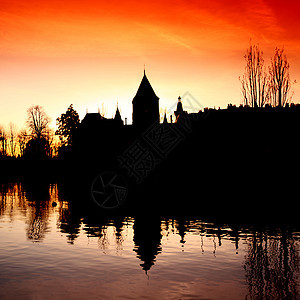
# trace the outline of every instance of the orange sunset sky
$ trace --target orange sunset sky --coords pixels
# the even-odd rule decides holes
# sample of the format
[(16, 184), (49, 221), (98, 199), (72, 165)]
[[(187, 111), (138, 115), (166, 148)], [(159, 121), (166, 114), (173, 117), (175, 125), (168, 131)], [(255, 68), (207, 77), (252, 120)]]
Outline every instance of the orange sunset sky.
[(131, 102), (141, 81), (145, 63), (147, 76), (160, 100), (160, 108), (167, 109), (176, 103), (178, 97), (188, 91), (205, 107), (226, 107), (228, 103), (240, 104), (242, 99), (238, 77), (243, 74), (245, 64), (243, 56), (250, 43), (250, 39), (264, 51), (265, 64), (269, 64), (270, 58), (276, 46), (284, 47), (290, 63), (291, 80), (299, 80), (293, 87), (294, 94), (293, 101), (300, 102), (300, 0), (254, 0), (250, 1), (220, 0), (199, 1), (191, 0), (172, 1), (166, 0), (127, 0), (123, 1), (81, 0), (0, 0), (0, 100), (0, 124), (8, 126), (9, 122), (15, 123), (19, 129), (25, 125), (26, 113), (27, 108), (34, 104), (42, 105), (52, 120), (51, 126), (55, 126), (55, 120), (72, 103), (82, 119), (86, 111), (95, 112), (104, 105), (106, 109), (106, 116), (111, 117), (114, 113), (118, 101), (122, 116), (131, 122), (132, 106)]

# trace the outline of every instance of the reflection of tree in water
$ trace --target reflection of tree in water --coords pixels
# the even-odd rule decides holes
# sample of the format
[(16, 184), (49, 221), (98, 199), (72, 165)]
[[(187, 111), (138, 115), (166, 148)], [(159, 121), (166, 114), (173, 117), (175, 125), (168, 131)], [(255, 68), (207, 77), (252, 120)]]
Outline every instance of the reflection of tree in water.
[(48, 223), (50, 211), (50, 199), (53, 193), (55, 193), (54, 187), (45, 182), (39, 182), (33, 181), (24, 183), (25, 196), (28, 201), (28, 211), (29, 215), (27, 219), (28, 228), (27, 229), (27, 235), (28, 239), (35, 241), (39, 241), (43, 239), (48, 229)]
[(1, 183), (0, 186), (0, 216), (6, 214), (4, 215), (9, 215), (11, 221), (12, 220), (13, 220), (15, 213), (16, 215), (16, 211), (18, 208), (18, 213), (24, 216), (26, 215), (27, 206), (23, 187), (21, 183)]
[(112, 228), (115, 239), (116, 247), (116, 251), (122, 250), (122, 244), (124, 240), (123, 233), (124, 228), (127, 218), (120, 216), (111, 217), (91, 214), (88, 218), (84, 219), (85, 225), (83, 229), (86, 233), (88, 237), (98, 237), (98, 242), (99, 248), (103, 250), (107, 250), (110, 245), (110, 239), (108, 229)]
[(47, 226), (49, 215), (49, 206), (50, 194), (55, 193), (53, 185), (49, 187), (49, 183), (33, 181), (35, 182), (17, 183), (8, 183), (0, 185), (0, 216), (3, 214), (8, 215), (12, 221), (15, 215), (20, 215), (26, 216), (26, 223), (28, 224), (27, 233), (28, 239), (36, 241), (41, 240), (44, 236), (47, 230)]
[(299, 245), (293, 234), (286, 229), (282, 229), (282, 231), (277, 233), (273, 236), (269, 236), (264, 232), (254, 232), (248, 245), (248, 253), (247, 253), (244, 267), (246, 272), (246, 277), (248, 285), (248, 293), (250, 299), (296, 299), (297, 291), (297, 278), (299, 270)]
[(78, 194), (74, 193), (74, 186), (67, 182), (58, 182), (58, 196), (60, 201), (59, 214), (59, 218), (57, 225), (61, 232), (67, 234), (68, 243), (74, 244), (75, 241), (80, 234), (81, 230), (89, 238), (98, 238), (98, 247), (104, 250), (108, 248), (110, 244), (110, 238), (108, 233), (111, 228), (116, 240), (116, 251), (122, 249), (123, 235), (123, 228), (126, 217), (112, 216), (104, 216), (103, 211), (99, 211), (91, 202), (85, 200), (85, 194)]
[(75, 239), (79, 236), (80, 232), (80, 228), (82, 223), (82, 219), (85, 213), (85, 205), (82, 205), (82, 198), (76, 198), (76, 194), (73, 195), (74, 185), (69, 186), (70, 183), (68, 181), (67, 183), (58, 181), (57, 185), (58, 193), (58, 198), (60, 202), (59, 209), (59, 218), (57, 222), (57, 226), (61, 232), (67, 235), (68, 243), (74, 244)]
[(116, 244), (116, 248), (117, 252), (123, 249), (122, 244), (124, 240), (123, 232), (124, 230), (125, 218), (123, 217), (116, 217), (118, 218), (114, 218), (114, 232)]
[(161, 240), (162, 236), (161, 231), (161, 221), (159, 217), (136, 217), (133, 228), (134, 228), (134, 238), (133, 238), (135, 245), (134, 251), (137, 253), (137, 257), (143, 262), (141, 266), (146, 273), (154, 264), (156, 257), (162, 251), (161, 244)]
[(66, 202), (62, 202), (62, 204), (60, 207), (59, 212), (60, 212), (59, 216), (58, 225), (60, 229), (61, 232), (67, 234), (67, 239), (70, 244), (74, 244), (75, 239), (79, 236), (81, 223), (81, 219), (79, 215), (76, 212), (73, 205), (70, 203)]
[(103, 216), (99, 216), (97, 217), (92, 215), (90, 216), (84, 220), (85, 225), (83, 229), (86, 233), (88, 237), (97, 237), (98, 239), (98, 243), (100, 248), (104, 250), (108, 248), (109, 242), (107, 236), (107, 227), (108, 219)]
[(0, 201), (1, 199), (0, 204), (0, 216), (4, 214), (7, 208), (7, 200), (8, 188), (8, 184), (2, 184), (4, 183), (0, 184)]
[(36, 203), (32, 203), (28, 205), (31, 207), (29, 219), (27, 223), (28, 223), (27, 235), (28, 239), (35, 241), (38, 241), (43, 239), (48, 228), (47, 224), (48, 218), (48, 213), (46, 213), (47, 208), (47, 204), (46, 204), (42, 202), (38, 202)]

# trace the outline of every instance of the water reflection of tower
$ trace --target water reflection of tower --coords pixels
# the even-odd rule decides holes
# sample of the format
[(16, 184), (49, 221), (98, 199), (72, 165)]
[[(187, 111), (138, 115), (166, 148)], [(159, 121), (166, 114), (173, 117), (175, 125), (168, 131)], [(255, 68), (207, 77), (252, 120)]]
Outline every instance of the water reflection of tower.
[(189, 225), (189, 221), (182, 218), (179, 218), (177, 221), (176, 227), (181, 238), (180, 242), (183, 248), (186, 241), (185, 240), (185, 235), (188, 230)]
[(116, 245), (116, 249), (117, 251), (122, 249), (122, 244), (124, 240), (123, 235), (124, 226), (125, 222), (125, 217), (119, 216), (114, 218), (115, 235)]
[(79, 236), (80, 229), (81, 223), (81, 215), (76, 207), (77, 206), (72, 203), (66, 203), (60, 207), (59, 226), (61, 232), (67, 234), (67, 239), (70, 244), (74, 244), (75, 239)]
[(137, 253), (137, 257), (144, 263), (140, 264), (140, 265), (146, 273), (153, 266), (157, 256), (161, 251), (161, 237), (162, 239), (161, 230), (161, 221), (159, 217), (146, 217), (136, 217), (133, 228), (134, 228), (134, 238), (133, 238), (135, 245), (134, 251)]

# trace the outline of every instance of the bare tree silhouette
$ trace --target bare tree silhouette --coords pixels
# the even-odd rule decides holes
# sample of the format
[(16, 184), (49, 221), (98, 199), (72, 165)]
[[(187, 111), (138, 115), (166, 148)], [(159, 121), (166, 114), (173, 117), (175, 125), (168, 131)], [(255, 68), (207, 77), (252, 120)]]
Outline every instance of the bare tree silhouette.
[(275, 48), (275, 53), (271, 60), (271, 66), (269, 67), (270, 79), (271, 99), (271, 104), (276, 107), (277, 106), (282, 107), (291, 100), (292, 96), (288, 97), (291, 86), (291, 82), (289, 72), (290, 65), (288, 63), (286, 54), (284, 54), (284, 49)]
[(37, 105), (30, 107), (27, 112), (28, 115), (27, 122), (29, 129), (33, 138), (39, 139), (43, 137), (48, 131), (48, 127), (50, 120), (50, 119), (47, 115), (42, 107), (38, 105)]
[(47, 157), (51, 157), (52, 155), (51, 143), (53, 142), (53, 133), (49, 126), (50, 119), (47, 115), (42, 107), (38, 105), (36, 105), (29, 108), (27, 112), (28, 114), (27, 122), (30, 134), (31, 139), (27, 142), (25, 150), (25, 156), (32, 158), (39, 159), (43, 159)]
[(7, 135), (5, 130), (1, 125), (0, 128), (0, 156), (6, 156), (7, 154)]
[(28, 134), (26, 130), (27, 129), (21, 129), (19, 132), (18, 137), (17, 135), (17, 139), (19, 146), (20, 157), (21, 156), (25, 155), (24, 154), (26, 145), (28, 141)]
[(246, 62), (245, 73), (240, 79), (242, 86), (242, 90), (244, 105), (252, 107), (262, 107), (268, 102), (269, 98), (269, 85), (268, 76), (264, 64), (263, 53), (258, 46), (251, 44), (244, 57)]
[(9, 134), (8, 138), (9, 144), (8, 142), (9, 148), (9, 152), (11, 156), (16, 156), (17, 144), (17, 137), (16, 126), (12, 123), (10, 123), (9, 126)]

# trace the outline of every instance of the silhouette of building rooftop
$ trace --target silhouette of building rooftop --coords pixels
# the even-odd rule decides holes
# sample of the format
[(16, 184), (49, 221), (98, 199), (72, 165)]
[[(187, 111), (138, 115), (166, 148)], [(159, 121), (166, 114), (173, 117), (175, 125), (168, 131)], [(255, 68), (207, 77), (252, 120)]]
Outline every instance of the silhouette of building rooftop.
[(117, 107), (114, 119), (117, 120), (122, 121), (121, 115), (118, 107)]
[(135, 96), (132, 101), (133, 108), (132, 119), (132, 123), (135, 128), (139, 130), (141, 129), (145, 129), (151, 125), (155, 123), (159, 123), (159, 97), (155, 93), (146, 75), (145, 70), (142, 80)]
[(81, 123), (83, 125), (92, 125), (97, 123), (101, 121), (104, 118), (98, 113), (86, 113), (86, 114)]
[(153, 100), (159, 100), (159, 98), (155, 93), (146, 75), (145, 71), (144, 70), (144, 75), (141, 82), (136, 94), (132, 102), (133, 103), (137, 101), (141, 98), (147, 98)]

